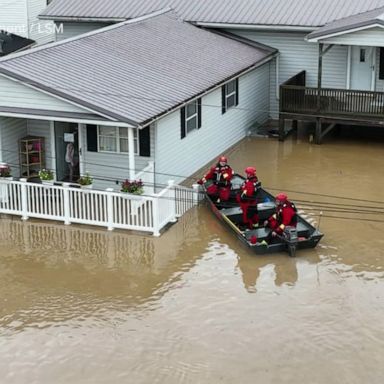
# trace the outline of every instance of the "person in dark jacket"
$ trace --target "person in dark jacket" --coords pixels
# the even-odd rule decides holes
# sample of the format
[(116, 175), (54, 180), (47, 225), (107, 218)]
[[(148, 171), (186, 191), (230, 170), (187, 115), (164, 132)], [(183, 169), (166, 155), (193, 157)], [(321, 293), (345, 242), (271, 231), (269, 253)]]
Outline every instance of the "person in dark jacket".
[(228, 161), (225, 156), (221, 156), (218, 160), (217, 164), (210, 168), (209, 172), (202, 177), (198, 182), (200, 184), (204, 184), (209, 181), (213, 182), (207, 187), (207, 192), (216, 202), (227, 201), (230, 196), (231, 185), (231, 181), (233, 174), (232, 168), (228, 165)]

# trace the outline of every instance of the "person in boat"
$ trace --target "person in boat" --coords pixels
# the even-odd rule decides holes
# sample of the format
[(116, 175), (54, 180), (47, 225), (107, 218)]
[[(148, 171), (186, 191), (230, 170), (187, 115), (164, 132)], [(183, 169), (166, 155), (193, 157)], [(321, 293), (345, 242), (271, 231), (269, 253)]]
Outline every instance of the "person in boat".
[(250, 229), (257, 227), (259, 222), (259, 218), (257, 208), (257, 196), (259, 189), (261, 185), (256, 174), (256, 168), (252, 167), (245, 168), (246, 178), (242, 185), (241, 185), (239, 194), (237, 196), (237, 200), (239, 204), (243, 214), (243, 223)]
[(275, 237), (283, 234), (285, 227), (290, 226), (297, 227), (297, 210), (294, 204), (288, 200), (288, 196), (284, 193), (280, 193), (275, 197), (276, 205), (276, 210), (274, 214), (270, 218), (264, 222), (264, 226), (272, 229), (270, 236)]
[(230, 196), (231, 185), (231, 181), (233, 174), (232, 168), (228, 165), (228, 161), (225, 156), (221, 156), (218, 160), (217, 164), (211, 167), (209, 172), (202, 177), (198, 182), (200, 184), (204, 184), (211, 180), (212, 184), (207, 187), (207, 193), (217, 202), (225, 201), (229, 200)]

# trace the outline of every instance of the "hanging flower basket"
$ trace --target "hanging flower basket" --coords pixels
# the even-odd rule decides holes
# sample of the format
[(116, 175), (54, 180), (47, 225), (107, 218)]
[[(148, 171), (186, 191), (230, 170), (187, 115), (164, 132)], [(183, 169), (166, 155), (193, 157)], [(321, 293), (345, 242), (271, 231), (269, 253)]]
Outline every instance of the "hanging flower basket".
[(7, 180), (13, 180), (13, 177), (11, 175), (11, 169), (8, 164), (3, 164), (5, 163), (1, 164), (0, 165), (0, 178)]

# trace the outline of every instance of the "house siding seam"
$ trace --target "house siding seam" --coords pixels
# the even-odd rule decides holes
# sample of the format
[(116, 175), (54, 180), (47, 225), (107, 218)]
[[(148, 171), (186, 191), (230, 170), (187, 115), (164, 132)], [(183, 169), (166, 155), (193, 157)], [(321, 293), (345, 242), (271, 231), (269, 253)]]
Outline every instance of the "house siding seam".
[[(289, 33), (258, 31), (234, 30), (228, 30), (230, 32), (257, 42), (263, 43), (279, 50), (280, 55), (279, 60), (279, 84), (284, 82), (301, 71), (306, 69), (306, 81), (308, 86), (316, 87), (318, 74), (318, 45), (304, 41), (305, 33)], [(334, 46), (324, 57), (322, 86), (333, 88), (346, 88), (347, 58), (347, 52), (348, 50), (346, 46)], [(271, 74), (271, 116), (276, 119), (278, 115), (279, 104), (276, 93), (275, 73)], [(274, 67), (273, 71), (277, 70)]]
[(105, 27), (109, 25), (108, 23), (76, 22), (71, 23), (67, 22), (56, 22), (56, 30), (60, 29), (62, 24), (62, 33), (57, 33), (55, 38), (57, 42), (63, 40), (70, 38), (99, 29)]
[[(116, 180), (121, 181), (129, 178), (129, 154), (120, 154), (96, 152), (91, 152), (87, 151), (87, 140), (86, 129), (84, 129), (82, 133), (83, 151), (84, 170), (90, 173), (95, 179), (95, 186), (100, 189), (113, 188), (118, 191), (121, 187), (116, 184)], [(135, 156), (135, 162), (136, 174), (147, 166), (149, 161), (154, 161), (155, 143), (155, 135), (153, 126), (150, 127), (150, 149), (151, 157), (145, 157)], [(107, 178), (111, 180), (100, 180), (98, 179)]]
[(58, 111), (69, 112), (83, 112), (90, 113), (76, 106), (34, 89), (28, 87), (18, 82), (11, 80), (0, 75), (0, 106), (24, 108), (41, 109)]
[(261, 67), (239, 78), (239, 103), (238, 108), (228, 110), (225, 114), (221, 114), (221, 89), (217, 89), (202, 98), (202, 127), (192, 132), (182, 139), (180, 137), (180, 110), (174, 112), (158, 121), (157, 125), (156, 156), (156, 183), (164, 184), (170, 177), (179, 183), (246, 136), (253, 123), (257, 122), (262, 123), (268, 119), (269, 103), (269, 62)]
[(17, 177), (22, 176), (20, 175), (19, 158), (19, 140), (27, 135), (27, 123), (25, 119), (10, 118), (0, 117), (0, 125), (1, 129), (0, 132), (2, 136), (1, 139), (2, 151), (2, 161), (8, 163), (12, 170), (12, 176)]

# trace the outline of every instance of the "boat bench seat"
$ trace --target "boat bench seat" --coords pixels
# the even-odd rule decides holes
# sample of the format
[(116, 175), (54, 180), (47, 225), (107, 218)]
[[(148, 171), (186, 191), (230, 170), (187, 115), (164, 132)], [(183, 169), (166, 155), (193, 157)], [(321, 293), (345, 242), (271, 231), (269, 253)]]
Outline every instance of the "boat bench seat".
[[(248, 241), (252, 236), (256, 236), (259, 241), (266, 239), (270, 232), (270, 228), (261, 227), (253, 230), (247, 231), (245, 232), (245, 236)], [(299, 237), (304, 237), (308, 238), (310, 235), (309, 229), (302, 223), (298, 223), (297, 226), (297, 232)]]
[[(273, 212), (275, 208), (275, 204), (273, 203), (258, 203), (257, 206), (259, 214), (266, 213), (271, 213)], [(242, 214), (242, 211), (239, 205), (235, 207), (229, 208), (225, 208), (221, 209), (221, 212), (227, 216), (230, 216)]]

